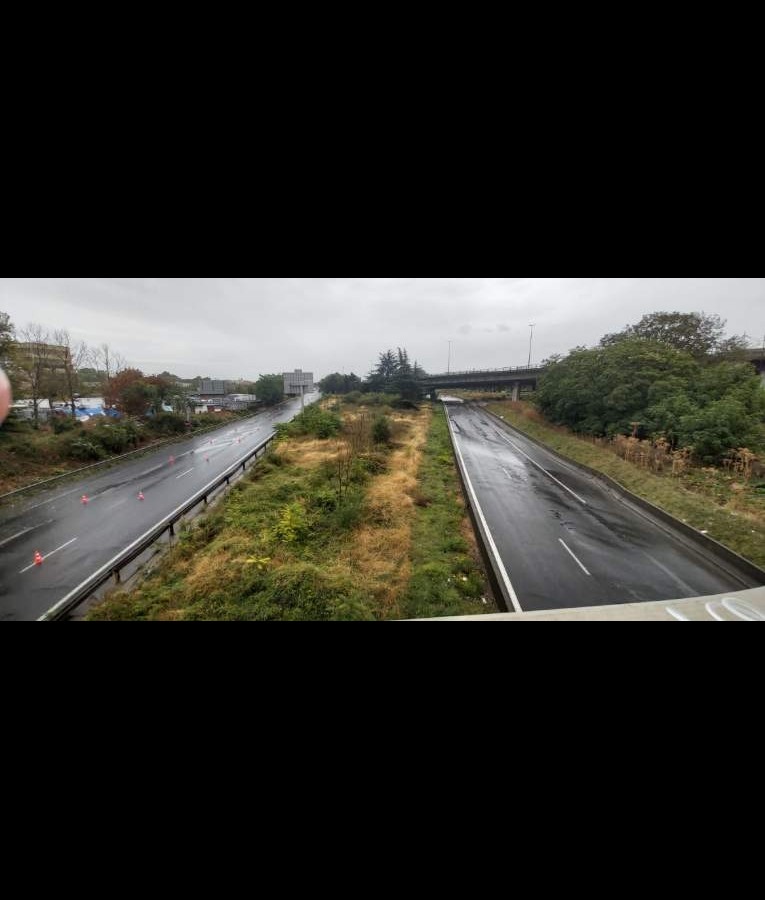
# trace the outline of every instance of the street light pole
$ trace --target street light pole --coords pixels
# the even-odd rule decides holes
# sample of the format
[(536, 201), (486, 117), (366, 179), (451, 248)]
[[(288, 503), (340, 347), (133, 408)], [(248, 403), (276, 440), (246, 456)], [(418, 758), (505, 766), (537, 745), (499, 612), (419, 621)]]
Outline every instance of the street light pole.
[(531, 328), (530, 334), (529, 355), (527, 368), (531, 368), (532, 341), (533, 339), (533, 330), (535, 326), (535, 323), (533, 324), (530, 323), (529, 327)]
[(452, 340), (448, 341), (449, 348), (448, 361), (447, 370), (447, 374), (450, 374), (450, 366), (451, 350)]

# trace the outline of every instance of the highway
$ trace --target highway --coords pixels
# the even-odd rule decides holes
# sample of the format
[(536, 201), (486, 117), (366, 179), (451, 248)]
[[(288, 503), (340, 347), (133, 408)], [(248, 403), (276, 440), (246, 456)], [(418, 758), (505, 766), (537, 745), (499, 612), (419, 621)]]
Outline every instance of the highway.
[(731, 573), (731, 564), (715, 558), (714, 553), (697, 548), (686, 537), (610, 491), (602, 482), (567, 464), (509, 427), (505, 427), (476, 406), (450, 404), (444, 406), (451, 421), (455, 440), (511, 586), (515, 611), (532, 611), (697, 597), (760, 586), (745, 573)]
[[(300, 410), (300, 398), (194, 438), (184, 438), (133, 460), (128, 460), (81, 480), (67, 479), (57, 487), (0, 503), (0, 620), (34, 620), (140, 536), (274, 432), (274, 424), (291, 420)], [(307, 404), (320, 398), (317, 392), (304, 397)], [(42, 555), (42, 564), (34, 565), (35, 553)]]

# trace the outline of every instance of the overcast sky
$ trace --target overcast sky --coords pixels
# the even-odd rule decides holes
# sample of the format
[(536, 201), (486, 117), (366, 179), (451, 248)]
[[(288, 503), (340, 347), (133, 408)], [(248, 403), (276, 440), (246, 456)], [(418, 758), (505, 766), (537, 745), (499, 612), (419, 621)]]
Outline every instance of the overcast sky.
[(321, 377), (335, 370), (366, 375), (382, 350), (401, 346), (429, 372), (445, 372), (451, 339), (451, 370), (526, 365), (529, 352), (530, 323), (535, 323), (532, 356), (535, 362), (578, 345), (595, 345), (602, 335), (638, 321), (645, 314), (659, 310), (716, 313), (728, 321), (728, 334), (746, 332), (759, 347), (765, 336), (765, 278), (398, 278), (376, 279), (328, 278), (116, 278), (38, 279), (0, 278), (0, 311), (7, 312), (17, 329), (32, 321), (53, 328), (67, 328), (74, 339), (95, 345), (106, 342), (147, 375), (168, 370), (182, 377), (204, 376), (255, 379), (262, 374), (301, 368)]

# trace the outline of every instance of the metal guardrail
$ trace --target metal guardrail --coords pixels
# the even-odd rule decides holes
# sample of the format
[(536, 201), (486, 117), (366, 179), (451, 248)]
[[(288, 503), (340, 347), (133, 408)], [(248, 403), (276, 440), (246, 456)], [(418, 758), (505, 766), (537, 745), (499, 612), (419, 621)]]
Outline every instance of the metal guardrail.
[(175, 524), (187, 513), (202, 502), (207, 503), (209, 495), (225, 483), (229, 485), (231, 478), (240, 470), (245, 471), (247, 462), (264, 452), (278, 436), (275, 432), (248, 452), (235, 463), (200, 490), (181, 506), (177, 508), (132, 543), (44, 613), (36, 621), (52, 621), (60, 619), (90, 597), (95, 591), (112, 578), (119, 584), (121, 570), (144, 552), (166, 532), (173, 536)]
[[(64, 478), (72, 477), (98, 467), (108, 465), (122, 460), (139, 453), (147, 453), (166, 445), (179, 442), (218, 429), (232, 425), (232, 420), (222, 423), (203, 427), (194, 431), (181, 433), (134, 450), (127, 453), (111, 457), (107, 459), (42, 480), (0, 495), (0, 502), (8, 498), (46, 485)], [(244, 421), (255, 416), (242, 416), (238, 420)]]

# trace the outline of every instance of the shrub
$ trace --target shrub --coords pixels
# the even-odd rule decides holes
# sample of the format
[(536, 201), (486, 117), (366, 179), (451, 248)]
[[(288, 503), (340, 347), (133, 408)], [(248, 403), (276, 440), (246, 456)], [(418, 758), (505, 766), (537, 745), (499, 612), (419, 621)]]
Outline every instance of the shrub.
[(289, 436), (313, 435), (322, 439), (331, 437), (339, 432), (342, 426), (340, 418), (332, 412), (325, 411), (314, 405), (307, 408), (288, 424), (281, 424), (276, 426), (277, 435), (282, 439)]
[(67, 416), (63, 417), (57, 416), (52, 419), (52, 425), (54, 434), (60, 434), (80, 429), (82, 425), (73, 417)]
[(282, 508), (277, 522), (271, 530), (272, 537), (279, 542), (291, 544), (300, 543), (305, 540), (309, 533), (309, 523), (305, 508), (301, 502), (294, 502)]
[(381, 416), (374, 420), (372, 432), (375, 443), (380, 444), (385, 444), (389, 443), (391, 436), (391, 430), (390, 423), (387, 417)]
[(313, 495), (310, 502), (312, 507), (323, 512), (332, 512), (337, 508), (338, 500), (336, 493), (326, 488), (322, 488)]
[(157, 434), (168, 435), (184, 433), (186, 429), (185, 417), (174, 413), (163, 412), (149, 420), (148, 425), (151, 430)]
[(137, 446), (138, 442), (138, 430), (130, 421), (118, 424), (99, 423), (87, 433), (87, 438), (93, 442), (98, 444), (110, 454), (120, 454)]
[(78, 437), (65, 447), (67, 455), (71, 458), (85, 461), (98, 460), (104, 459), (107, 455), (102, 446), (84, 437)]

